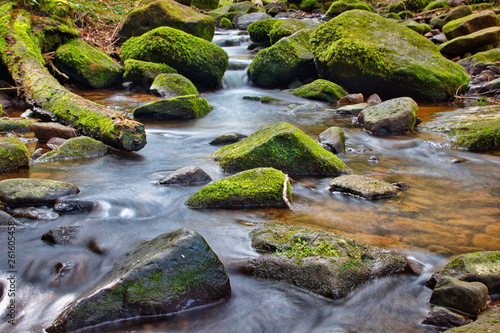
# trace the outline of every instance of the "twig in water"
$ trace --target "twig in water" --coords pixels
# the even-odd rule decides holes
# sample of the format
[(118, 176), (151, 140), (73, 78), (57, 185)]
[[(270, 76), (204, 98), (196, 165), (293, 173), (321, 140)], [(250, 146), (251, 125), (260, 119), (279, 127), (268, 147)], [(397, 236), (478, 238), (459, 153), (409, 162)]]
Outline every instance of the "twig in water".
[(288, 185), (287, 185), (290, 180), (289, 176), (286, 173), (285, 175), (285, 179), (283, 189), (283, 196), (282, 196), (284, 201), (289, 208), (292, 214), (294, 213), (294, 209), (288, 197)]

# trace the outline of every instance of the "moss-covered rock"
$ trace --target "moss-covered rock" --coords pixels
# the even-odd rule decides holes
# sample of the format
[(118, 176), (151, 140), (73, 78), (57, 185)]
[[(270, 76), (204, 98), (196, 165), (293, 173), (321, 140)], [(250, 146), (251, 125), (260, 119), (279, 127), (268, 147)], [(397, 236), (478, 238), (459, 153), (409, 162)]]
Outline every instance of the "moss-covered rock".
[(488, 306), (484, 312), (480, 313), (476, 321), (464, 326), (451, 329), (446, 332), (450, 333), (485, 333), (494, 332), (499, 329), (500, 317), (500, 305), (496, 304), (492, 304)]
[(27, 148), (18, 138), (14, 137), (0, 137), (0, 173), (11, 171), (19, 168), (24, 167), (29, 165), (29, 153)]
[(321, 146), (299, 129), (287, 123), (277, 123), (277, 124), (265, 126), (248, 137), (234, 144), (222, 147), (214, 153), (214, 159), (225, 172), (235, 172), (260, 167), (272, 167), (289, 174), (322, 175), (337, 175), (350, 172), (349, 168), (335, 155), (325, 150)]
[(449, 7), (448, 1), (444, 0), (436, 0), (432, 1), (421, 11), (424, 12), (440, 8), (446, 9), (450, 8)]
[(150, 88), (151, 92), (160, 96), (164, 98), (171, 98), (179, 96), (188, 95), (198, 95), (198, 91), (195, 86), (191, 81), (185, 77), (179, 74), (159, 74), (155, 79), (152, 84)]
[[(285, 181), (285, 175), (280, 171), (273, 168), (257, 168), (238, 173), (219, 180), (202, 188), (188, 199), (185, 204), (190, 207), (199, 208), (238, 207), (261, 207), (265, 206), (280, 207), (286, 205), (283, 199), (283, 188)], [(288, 197), (291, 198), (291, 192), (288, 190)], [(290, 190), (290, 183), (288, 182), (287, 189)]]
[(314, 29), (319, 26), (318, 22), (311, 20), (289, 19), (284, 19), (282, 20), (278, 20), (273, 24), (272, 28), (269, 32), (269, 37), (272, 44), (274, 44), (284, 37), (290, 36), (296, 32), (303, 29)]
[(376, 11), (373, 6), (365, 2), (356, 0), (340, 0), (332, 3), (327, 11), (325, 15), (328, 17), (334, 17), (342, 13), (350, 10), (354, 10), (354, 9), (367, 11), (371, 12), (376, 13)]
[(271, 47), (260, 51), (253, 60), (247, 71), (249, 77), (253, 84), (259, 87), (268, 88), (279, 88), (286, 87), (293, 82), (297, 80), (308, 80), (318, 78), (313, 55), (310, 50), (310, 31), (306, 30), (301, 30), (293, 35), (282, 39)]
[(422, 128), (428, 131), (440, 133), (448, 137), (451, 142), (451, 147), (473, 151), (479, 151), (496, 150), (500, 149), (500, 106), (495, 106), (483, 106), (471, 107), (441, 114), (438, 118), (431, 122), (424, 123)]
[(25, 178), (15, 178), (0, 181), (0, 200), (10, 206), (54, 204), (58, 199), (62, 197), (79, 193), (79, 189), (74, 185), (64, 182), (45, 179)]
[(85, 158), (90, 158), (104, 156), (108, 151), (108, 147), (101, 142), (85, 136), (79, 136), (81, 137), (72, 138), (65, 141), (62, 145), (55, 149), (46, 153), (36, 160), (36, 162), (43, 162), (74, 159)]
[(132, 59), (128, 59), (124, 61), (124, 67), (125, 71), (123, 77), (124, 82), (131, 81), (137, 83), (141, 83), (145, 85), (145, 86), (149, 86), (154, 79), (160, 74), (166, 74), (171, 73), (176, 74), (177, 70), (165, 64), (149, 62)]
[(457, 37), (444, 43), (439, 46), (439, 51), (444, 55), (450, 58), (452, 58), (463, 55), (468, 52), (472, 52), (477, 49), (489, 45), (493, 45), (497, 43), (500, 36), (500, 27), (496, 26), (494, 27), (486, 28), (464, 36)]
[(181, 4), (172, 0), (158, 0), (136, 9), (130, 12), (124, 22), (119, 34), (122, 41), (132, 37), (138, 37), (149, 31), (159, 27), (170, 27), (181, 30), (192, 35), (206, 40), (210, 42), (213, 37), (215, 29), (215, 20), (210, 16), (199, 13), (190, 7)]
[(430, 0), (403, 0), (402, 3), (403, 4), (405, 9), (412, 11), (418, 11), (426, 7)]
[(324, 10), (324, 6), (322, 4), (315, 0), (302, 0), (299, 6), (299, 9), (306, 12), (312, 12), (315, 10), (322, 11)]
[(62, 20), (59, 18), (44, 17), (38, 16), (33, 18), (33, 33), (43, 54), (54, 51), (61, 45), (79, 36), (79, 34), (77, 30), (73, 28), (73, 24), (72, 20)]
[(369, 131), (374, 135), (378, 136), (389, 135), (397, 135), (411, 133), (414, 129), (416, 122), (416, 113), (418, 109), (418, 104), (412, 99), (408, 97), (402, 97), (393, 99), (368, 107), (360, 112), (358, 116), (358, 122), (363, 124), (363, 128)]
[(457, 63), (464, 67), (465, 70), (472, 75), (476, 75), (485, 70), (489, 66), (500, 66), (500, 48), (496, 48), (491, 50), (483, 52), (477, 53), (467, 58), (459, 60)]
[(484, 11), (474, 14), (470, 15), (450, 21), (442, 27), (442, 31), (446, 36), (448, 40), (458, 37), (470, 34), (477, 31), (487, 28), (497, 26), (499, 21), (494, 11)]
[(217, 9), (219, 5), (219, 0), (193, 0), (191, 5), (200, 9), (209, 10)]
[(199, 98), (195, 95), (186, 95), (153, 102), (145, 104), (133, 110), (133, 114), (135, 118), (148, 118), (171, 119), (192, 119), (202, 117), (214, 108), (204, 99)]
[[(0, 118), (0, 132), (27, 132), (31, 131), (31, 124), (35, 123), (38, 121), (34, 119), (11, 118), (3, 117), (5, 118)], [(0, 117), (2, 113), (2, 107), (0, 104)]]
[(218, 24), (220, 28), (222, 28), (228, 30), (233, 28), (232, 21), (225, 17), (223, 17)]
[(329, 184), (329, 190), (333, 192), (338, 192), (345, 193), (366, 199), (372, 200), (391, 197), (397, 195), (397, 189), (392, 184), (373, 178), (357, 175), (344, 175), (334, 178)]
[(424, 37), (392, 20), (383, 18), (375, 14), (365, 11), (353, 10), (342, 14), (322, 25), (311, 34), (311, 42), (319, 77), (335, 82), (350, 91), (357, 91), (367, 95), (376, 93), (384, 99), (402, 96), (408, 96), (418, 100), (445, 101), (457, 92), (465, 90), (470, 78), (460, 66), (444, 58), (435, 45)]
[(406, 20), (402, 22), (400, 22), (400, 24), (420, 34), (420, 35), (424, 35), (426, 33), (431, 31), (432, 30), (430, 26), (424, 23), (417, 23), (416, 21), (409, 19), (411, 20)]
[(337, 234), (302, 226), (293, 226), (274, 224), (261, 226), (252, 232), (252, 246), (262, 253), (251, 262), (248, 271), (254, 276), (276, 281), (286, 282), (329, 298), (336, 299), (345, 297), (355, 288), (376, 278), (394, 274), (411, 273), (412, 271), (404, 255), (395, 251), (377, 248), (359, 243), (352, 239)]
[(46, 331), (51, 332), (73, 331), (105, 322), (142, 316), (152, 316), (163, 315), (219, 301), (229, 297), (231, 293), (229, 278), (223, 265), (201, 235), (189, 229), (180, 229), (169, 233), (163, 234), (143, 244), (123, 259), (95, 285), (81, 295), (66, 308)]
[(431, 19), (429, 24), (435, 28), (442, 29), (443, 26), (447, 23), (453, 20), (473, 14), (473, 12), (471, 6), (461, 6), (454, 8), (447, 13), (438, 16)]
[(285, 100), (272, 97), (268, 96), (243, 96), (243, 100), (256, 101), (257, 101), (263, 104), (280, 105), (285, 105), (287, 106), (291, 104), (291, 102)]
[(251, 41), (255, 42), (259, 42), (270, 41), (269, 34), (273, 27), (273, 25), (279, 20), (269, 18), (268, 19), (255, 22), (249, 25), (247, 29)]
[(167, 64), (192, 81), (196, 86), (201, 87), (215, 88), (219, 87), (224, 73), (228, 66), (228, 56), (226, 52), (216, 45), (176, 29), (168, 27), (161, 27), (150, 31), (139, 37), (131, 38), (124, 43), (122, 47), (122, 60), (133, 59)]
[(310, 83), (295, 89), (291, 90), (291, 93), (296, 96), (309, 99), (323, 101), (331, 103), (335, 103), (347, 94), (340, 86), (332, 82), (323, 79), (319, 79)]
[(55, 56), (57, 68), (68, 75), (73, 79), (79, 82), (90, 86), (97, 89), (111, 86), (117, 83), (121, 80), (124, 70), (122, 66), (116, 62), (109, 56), (101, 50), (88, 44), (81, 39), (76, 38), (60, 46), (56, 51)]

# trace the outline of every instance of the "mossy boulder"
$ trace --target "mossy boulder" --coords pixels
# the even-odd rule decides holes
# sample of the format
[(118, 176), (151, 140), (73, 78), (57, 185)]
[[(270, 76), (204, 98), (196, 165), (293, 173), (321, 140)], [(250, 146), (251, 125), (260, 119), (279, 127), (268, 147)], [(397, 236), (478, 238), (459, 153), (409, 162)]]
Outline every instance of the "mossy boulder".
[[(193, 208), (246, 207), (281, 207), (286, 205), (283, 199), (283, 188), (285, 181), (285, 174), (282, 172), (273, 168), (257, 168), (248, 170), (226, 177), (204, 187), (186, 200), (186, 205)], [(291, 198), (290, 185), (288, 181), (288, 197)]]
[(323, 5), (319, 2), (315, 0), (304, 0), (300, 3), (299, 8), (301, 10), (307, 12), (319, 11), (323, 11), (325, 9)]
[(459, 280), (469, 282), (480, 282), (487, 286), (489, 295), (500, 293), (500, 251), (481, 251), (459, 255), (445, 265), (440, 271), (433, 274), (431, 278), (427, 281), (426, 285), (432, 289), (434, 289), (438, 282), (445, 277), (452, 277)]
[(481, 151), (496, 150), (500, 149), (500, 106), (485, 106), (471, 107), (441, 114), (438, 118), (430, 122), (423, 124), (423, 127), (426, 131), (435, 132), (445, 135), (451, 142), (451, 146), (454, 148), (479, 152)]
[(310, 49), (310, 31), (306, 30), (301, 30), (293, 35), (282, 39), (272, 46), (259, 52), (252, 61), (247, 71), (249, 77), (253, 84), (259, 87), (268, 88), (281, 88), (286, 87), (296, 80), (303, 81), (317, 78), (317, 73), (314, 61), (314, 57)]
[(261, 42), (270, 41), (269, 34), (273, 27), (273, 25), (279, 20), (269, 18), (268, 19), (255, 22), (249, 25), (247, 29), (251, 41), (256, 42)]
[(167, 73), (177, 74), (177, 70), (165, 64), (161, 63), (156, 63), (143, 61), (132, 59), (128, 59), (124, 61), (124, 68), (125, 70), (123, 78), (124, 82), (131, 81), (137, 83), (141, 83), (145, 85), (145, 86), (149, 86), (154, 79), (160, 74), (169, 74)]
[(371, 12), (376, 13), (376, 11), (373, 6), (365, 2), (356, 0), (340, 0), (332, 3), (326, 12), (325, 16), (330, 17), (334, 17), (344, 12), (356, 9), (358, 10), (362, 10)]
[(253, 247), (261, 253), (258, 257), (252, 260), (247, 270), (254, 276), (271, 280), (289, 283), (323, 296), (334, 299), (339, 299), (348, 295), (353, 289), (374, 279), (393, 274), (411, 273), (412, 271), (404, 255), (395, 251), (378, 248), (359, 243), (350, 238), (333, 233), (302, 226), (294, 226), (274, 224), (267, 224), (259, 227), (251, 233)]
[(471, 6), (460, 6), (455, 8), (444, 14), (438, 16), (431, 19), (429, 23), (435, 28), (442, 29), (445, 24), (453, 20), (473, 14), (473, 12)]
[(448, 333), (484, 333), (495, 332), (495, 330), (498, 330), (500, 319), (500, 306), (497, 304), (495, 305), (488, 306), (484, 312), (480, 313), (476, 321), (464, 326), (451, 329), (446, 332)]
[(74, 185), (64, 182), (45, 179), (25, 178), (15, 178), (0, 181), (0, 201), (1, 201), (10, 206), (41, 205), (47, 204), (52, 205), (59, 199), (65, 196), (77, 194), (81, 191)]
[(335, 103), (348, 93), (338, 85), (332, 82), (323, 79), (319, 79), (310, 83), (295, 89), (291, 90), (291, 93), (296, 96), (309, 99), (323, 101), (331, 103)]
[(477, 53), (471, 56), (464, 59), (459, 60), (457, 63), (464, 67), (465, 70), (472, 75), (476, 75), (485, 70), (489, 66), (500, 66), (500, 49), (496, 48), (491, 50), (483, 52)]
[(408, 96), (418, 100), (439, 101), (446, 100), (457, 92), (466, 89), (469, 79), (462, 67), (444, 58), (433, 43), (412, 30), (402, 26), (394, 21), (366, 11), (353, 10), (344, 13), (322, 25), (311, 34), (311, 43), (317, 69), (320, 77), (337, 83), (349, 91), (357, 91), (367, 95), (376, 93), (384, 99), (402, 96)]
[(319, 26), (318, 22), (312, 20), (290, 19), (284, 19), (282, 20), (278, 20), (273, 24), (272, 28), (269, 32), (269, 37), (272, 45), (276, 43), (282, 38), (290, 36), (296, 32), (303, 29), (314, 29)]
[(209, 10), (217, 9), (219, 5), (219, 0), (192, 0), (192, 6), (193, 6), (200, 9)]
[(448, 1), (444, 0), (436, 0), (429, 2), (427, 6), (421, 11), (424, 12), (440, 8), (446, 9), (450, 8), (449, 7)]
[(46, 153), (36, 160), (36, 162), (44, 162), (62, 160), (66, 160), (84, 158), (90, 158), (104, 156), (108, 151), (108, 147), (101, 142), (86, 136), (79, 136), (81, 137), (72, 138), (65, 141), (62, 145), (55, 149)]
[(215, 31), (215, 20), (210, 16), (199, 13), (190, 7), (181, 4), (172, 0), (158, 0), (136, 9), (130, 12), (124, 22), (119, 34), (121, 40), (124, 41), (132, 37), (138, 37), (149, 31), (159, 27), (171, 27), (211, 42)]
[(373, 178), (357, 175), (344, 175), (334, 178), (329, 184), (329, 190), (333, 192), (340, 192), (371, 200), (391, 197), (397, 195), (397, 189), (392, 184)]
[(186, 96), (181, 96), (148, 103), (134, 109), (133, 114), (135, 118), (148, 118), (171, 119), (193, 119), (201, 117), (213, 109), (204, 98), (199, 98), (195, 95), (184, 95)]
[(444, 43), (439, 46), (439, 51), (447, 57), (452, 58), (463, 55), (469, 52), (474, 52), (476, 49), (490, 45), (493, 45), (497, 43), (500, 36), (500, 26), (496, 26), (477, 31), (473, 33), (455, 38)]
[(426, 7), (430, 0), (403, 0), (402, 3), (404, 6), (404, 8), (410, 11), (418, 11)]
[(424, 35), (424, 34), (429, 32), (432, 30), (430, 26), (424, 23), (417, 23), (416, 21), (409, 19), (411, 20), (407, 20), (400, 22), (400, 24), (420, 34), (420, 35)]
[(151, 92), (164, 98), (171, 98), (179, 96), (188, 95), (198, 95), (198, 91), (195, 86), (190, 80), (183, 76), (179, 74), (159, 74), (155, 79), (152, 84), (150, 88)]
[(46, 332), (59, 332), (76, 330), (115, 320), (133, 318), (140, 316), (152, 316), (163, 315), (216, 302), (230, 297), (231, 292), (229, 278), (223, 265), (201, 235), (185, 228), (163, 234), (143, 244), (119, 262), (96, 284), (67, 306)]
[(232, 21), (225, 17), (223, 17), (220, 21), (218, 25), (220, 26), (218, 27), (228, 30), (233, 28)]
[(76, 38), (58, 47), (55, 53), (56, 67), (76, 81), (97, 89), (111, 86), (117, 83), (121, 80), (124, 70), (122, 66), (101, 50), (88, 44), (81, 39)]
[(27, 147), (16, 137), (0, 137), (0, 174), (6, 172), (11, 171), (17, 169), (21, 167), (25, 167), (29, 165), (29, 153)]
[(198, 87), (217, 88), (220, 86), (223, 75), (228, 66), (228, 56), (226, 52), (218, 46), (207, 41), (173, 28), (167, 27), (161, 27), (150, 31), (139, 37), (133, 37), (126, 41), (122, 46), (122, 60), (132, 59), (160, 63), (164, 63), (176, 69), (178, 73), (188, 78)]
[(418, 104), (412, 99), (408, 97), (402, 97), (393, 99), (368, 107), (360, 112), (358, 116), (358, 123), (363, 124), (363, 128), (369, 131), (374, 135), (378, 136), (407, 134), (413, 131), (416, 123), (416, 113), (418, 109)]
[[(27, 132), (31, 131), (31, 126), (32, 124), (37, 122), (37, 120), (33, 119), (12, 118), (2, 117), (4, 118), (0, 118), (0, 132)], [(2, 112), (2, 108), (0, 104), (0, 116)]]
[(247, 30), (248, 28), (251, 24), (261, 20), (265, 20), (269, 18), (269, 16), (264, 12), (259, 11), (257, 10), (256, 12), (252, 12), (247, 14), (238, 14), (234, 17), (233, 22), (234, 26), (241, 30)]
[(350, 170), (338, 157), (322, 148), (321, 146), (299, 129), (287, 123), (279, 123), (263, 127), (248, 137), (234, 144), (222, 147), (214, 153), (214, 159), (225, 172), (235, 172), (260, 167), (272, 167), (289, 174), (310, 175), (337, 175), (350, 172)]
[(444, 25), (442, 28), (443, 33), (445, 34), (448, 40), (458, 37), (470, 34), (477, 31), (487, 28), (498, 26), (499, 21), (494, 11), (483, 11), (478, 13), (470, 15), (457, 19), (451, 21)]

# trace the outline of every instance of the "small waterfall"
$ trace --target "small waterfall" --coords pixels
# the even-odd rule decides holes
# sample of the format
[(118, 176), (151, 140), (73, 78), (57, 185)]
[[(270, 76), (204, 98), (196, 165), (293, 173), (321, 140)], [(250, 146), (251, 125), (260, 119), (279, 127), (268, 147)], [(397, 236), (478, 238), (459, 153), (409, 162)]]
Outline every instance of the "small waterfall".
[(224, 75), (223, 80), (223, 88), (226, 89), (235, 89), (245, 87), (249, 85), (249, 77), (248, 79), (246, 68), (243, 70), (227, 70)]

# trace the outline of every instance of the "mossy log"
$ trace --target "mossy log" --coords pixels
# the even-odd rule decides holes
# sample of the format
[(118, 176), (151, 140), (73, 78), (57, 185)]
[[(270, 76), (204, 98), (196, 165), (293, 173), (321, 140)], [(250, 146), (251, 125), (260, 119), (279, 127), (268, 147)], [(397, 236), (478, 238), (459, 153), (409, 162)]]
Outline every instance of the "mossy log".
[(23, 88), (28, 101), (35, 106), (53, 113), (58, 122), (73, 125), (80, 133), (94, 138), (114, 148), (129, 151), (138, 151), (146, 145), (146, 137), (144, 125), (130, 119), (118, 112), (87, 100), (69, 91), (62, 86), (58, 82), (48, 71), (44, 66), (44, 61), (36, 40), (32, 33), (30, 14), (22, 10), (13, 11), (9, 3), (0, 8), (0, 55), (17, 85)]

